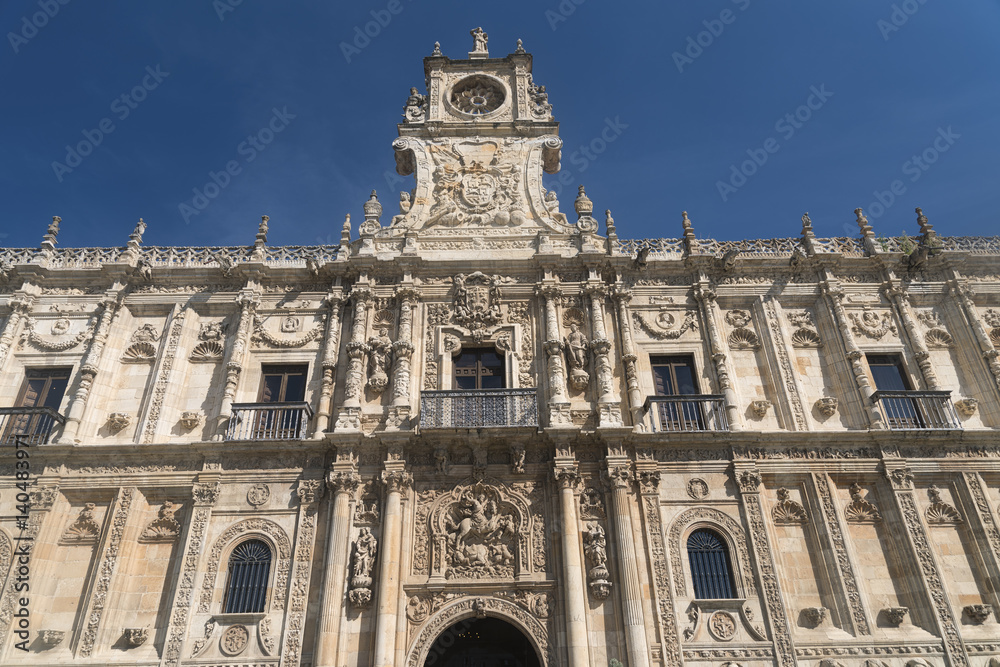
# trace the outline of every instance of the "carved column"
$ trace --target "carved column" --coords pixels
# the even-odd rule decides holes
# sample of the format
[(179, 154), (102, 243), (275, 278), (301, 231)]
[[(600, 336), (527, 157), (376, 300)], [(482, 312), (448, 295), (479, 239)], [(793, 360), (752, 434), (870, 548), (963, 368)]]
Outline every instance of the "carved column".
[(326, 332), (324, 337), (321, 363), (322, 373), (320, 392), (316, 414), (315, 430), (313, 434), (313, 439), (322, 439), (329, 425), (332, 409), (332, 399), (336, 368), (339, 352), (342, 296), (339, 291), (330, 291), (325, 299), (329, 309)]
[[(112, 517), (110, 528), (102, 537), (99, 560), (85, 600), (85, 625), (77, 639), (74, 653), (76, 657), (88, 658), (92, 656), (101, 628), (101, 624), (118, 562), (125, 530), (136, 489), (129, 487), (119, 488), (109, 511)], [(121, 631), (117, 627), (113, 631)]]
[(141, 443), (146, 444), (153, 443), (164, 401), (171, 385), (171, 374), (174, 364), (180, 337), (183, 331), (184, 320), (187, 312), (180, 303), (175, 305), (171, 313), (166, 347), (154, 371), (155, 379), (151, 398), (147, 409), (143, 410), (144, 416), (137, 430), (137, 434), (142, 433)]
[(379, 558), (379, 569), (376, 628), (375, 632), (376, 642), (374, 654), (373, 667), (390, 667), (394, 664), (398, 605), (400, 597), (400, 567), (402, 543), (402, 514), (401, 510), (402, 496), (412, 485), (412, 476), (403, 469), (403, 462), (399, 460), (386, 461), (382, 477), (387, 493)]
[(896, 508), (906, 527), (905, 537), (915, 561), (920, 579), (936, 625), (944, 644), (947, 663), (953, 667), (968, 667), (969, 659), (965, 646), (960, 637), (957, 620), (944, 588), (940, 569), (935, 559), (917, 507), (913, 491), (913, 474), (903, 460), (883, 460), (885, 475), (892, 487)]
[(560, 489), (560, 500), (562, 521), (561, 528), (561, 537), (563, 560), (563, 571), (562, 584), (564, 591), (564, 610), (567, 632), (568, 667), (589, 667), (590, 663), (588, 635), (586, 621), (587, 608), (584, 572), (580, 550), (579, 524), (577, 515), (576, 492), (580, 479), (577, 462), (573, 456), (557, 457), (554, 474)]
[(846, 601), (850, 614), (840, 614), (847, 630), (853, 634), (871, 635), (871, 625), (863, 604), (859, 584), (846, 545), (843, 528), (832, 490), (833, 487), (826, 473), (816, 472), (811, 475), (814, 489), (818, 497), (821, 509), (819, 525), (828, 544), (832, 545), (832, 550), (836, 563), (834, 577), (840, 585), (840, 597)]
[(283, 652), (281, 665), (300, 665), (306, 612), (308, 601), (316, 532), (318, 503), (323, 493), (323, 481), (314, 479), (300, 479), (296, 491), (299, 503), (296, 537), (292, 567), (290, 593), (287, 609), (284, 638), (282, 642)]
[(388, 424), (398, 429), (413, 411), (410, 402), (411, 364), (414, 347), (412, 343), (412, 332), (413, 312), (420, 293), (415, 288), (403, 285), (395, 293), (400, 305), (399, 322), (397, 330), (397, 339), (392, 346), (394, 362), (392, 384), (392, 397)]
[(365, 340), (367, 325), (367, 309), (374, 296), (373, 292), (367, 284), (359, 284), (354, 287), (351, 293), (351, 300), (353, 307), (351, 338), (347, 345), (349, 360), (346, 373), (344, 401), (335, 425), (336, 430), (360, 430), (361, 399), (364, 382), (364, 366), (367, 347)]
[(992, 509), (988, 497), (988, 487), (977, 472), (967, 472), (963, 474), (964, 482), (964, 491), (972, 502), (968, 504), (974, 508), (971, 519), (976, 522), (972, 524), (973, 531), (985, 535), (992, 554), (992, 558), (985, 559), (993, 580), (998, 580), (997, 574), (1000, 570), (1000, 529), (997, 518)]
[(121, 305), (122, 294), (109, 292), (101, 301), (101, 309), (97, 326), (80, 366), (81, 378), (76, 392), (70, 404), (62, 436), (59, 440), (60, 443), (76, 443), (80, 424), (85, 410), (90, 391), (99, 369), (102, 355), (110, 330), (111, 324)]
[(862, 362), (863, 354), (855, 341), (847, 315), (843, 305), (844, 294), (842, 289), (828, 270), (823, 270), (824, 279), (820, 283), (821, 289), (827, 300), (833, 313), (837, 326), (859, 393), (862, 409), (868, 421), (870, 429), (884, 429), (879, 411), (872, 401), (874, 390), (869, 381)]
[(672, 666), (682, 666), (682, 661), (673, 594), (667, 563), (667, 557), (662, 524), (660, 504), (660, 474), (657, 462), (648, 457), (637, 461), (636, 466), (642, 503), (641, 508), (646, 541), (653, 576), (651, 590), (654, 606), (656, 611), (654, 624), (659, 633), (661, 663)]
[(338, 453), (338, 462), (333, 465), (327, 476), (327, 484), (333, 495), (332, 508), (329, 519), (328, 538), (325, 562), (313, 662), (314, 667), (335, 667), (340, 629), (345, 607), (345, 584), (348, 573), (348, 557), (351, 526), (351, 502), (361, 481), (352, 454), (348, 453), (343, 459)]
[(22, 319), (29, 313), (34, 301), (32, 297), (20, 294), (9, 297), (7, 305), (11, 310), (4, 324), (3, 330), (0, 333), (0, 368), (2, 368), (14, 340), (19, 325)]
[(621, 338), (622, 356), (631, 414), (633, 426), (642, 424), (641, 416), (644, 404), (640, 391), (637, 373), (637, 359), (629, 314), (628, 304), (633, 297), (632, 291), (619, 283), (613, 287), (612, 294), (617, 306), (618, 330)]
[(975, 305), (970, 296), (970, 287), (956, 278), (949, 283), (952, 293), (956, 296), (967, 324), (974, 334), (985, 361), (995, 380), (995, 387), (1000, 390), (1000, 356), (990, 341), (989, 334), (983, 324)]
[(720, 387), (724, 396), (724, 401), (730, 428), (734, 431), (742, 430), (735, 389), (731, 380), (724, 347), (717, 323), (717, 314), (716, 294), (706, 281), (701, 281), (696, 285), (695, 296), (702, 307), (703, 316), (706, 326), (711, 353)]
[(644, 667), (649, 665), (649, 654), (642, 603), (643, 597), (639, 582), (628, 492), (634, 480), (628, 459), (617, 456), (608, 456), (605, 475), (611, 494), (615, 543), (618, 559), (618, 570), (621, 582), (620, 595), (621, 606), (624, 611), (624, 619), (629, 667)]
[(788, 615), (778, 581), (772, 548), (770, 544), (760, 496), (761, 477), (755, 467), (740, 467), (733, 469), (740, 492), (740, 499), (748, 522), (750, 539), (753, 546), (754, 555), (765, 599), (768, 621), (771, 631), (777, 664), (783, 667), (794, 667), (796, 663), (794, 648), (791, 637)]
[(547, 365), (548, 383), (551, 394), (548, 402), (549, 410), (549, 425), (554, 426), (567, 426), (572, 424), (566, 389), (565, 371), (563, 364), (563, 345), (561, 341), (556, 302), (561, 297), (561, 293), (557, 285), (544, 285), (538, 289), (538, 295), (544, 299), (545, 307), (546, 339), (543, 344), (547, 357)]
[(260, 301), (257, 292), (249, 289), (243, 289), (237, 297), (237, 303), (240, 309), (240, 314), (233, 345), (228, 351), (228, 357), (224, 365), (226, 372), (226, 377), (222, 402), (216, 427), (215, 440), (222, 440), (230, 418), (232, 414), (232, 406), (249, 349), (249, 345), (254, 313), (256, 308)]
[(904, 326), (908, 340), (913, 351), (927, 388), (933, 391), (941, 388), (929, 358), (930, 354), (913, 313), (908, 294), (899, 279), (892, 279), (886, 285), (886, 292), (895, 306)]
[(217, 474), (206, 475), (202, 474), (192, 490), (193, 508), (184, 538), (181, 567), (174, 590), (161, 667), (176, 667), (180, 665), (187, 635), (195, 584), (201, 553), (205, 543), (205, 535), (213, 508), (218, 499), (221, 488)]
[(619, 398), (614, 388), (614, 376), (610, 353), (612, 345), (607, 336), (604, 311), (604, 301), (608, 291), (603, 284), (587, 284), (585, 290), (590, 299), (593, 339), (590, 346), (594, 351), (595, 366), (598, 388), (599, 427), (619, 427), (623, 425)]

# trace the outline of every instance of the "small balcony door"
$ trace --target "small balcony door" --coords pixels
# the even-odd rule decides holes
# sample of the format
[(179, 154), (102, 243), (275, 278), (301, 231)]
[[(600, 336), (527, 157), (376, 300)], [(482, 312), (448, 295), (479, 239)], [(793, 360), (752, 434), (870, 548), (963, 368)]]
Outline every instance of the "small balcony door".
[[(912, 391), (911, 387), (900, 356), (895, 354), (883, 355), (870, 354), (866, 356), (877, 391), (899, 392)], [(884, 397), (880, 399), (884, 415), (891, 429), (904, 429), (923, 428), (923, 421), (917, 402), (911, 398), (896, 396), (894, 397)]]
[[(668, 396), (695, 395), (699, 394), (693, 357), (686, 355), (673, 355), (671, 356), (651, 356), (650, 361), (653, 373), (655, 392), (657, 396)], [(664, 430), (673, 430), (684, 431), (705, 429), (705, 419), (700, 402), (694, 401), (658, 402), (660, 424)]]
[(458, 390), (503, 389), (506, 385), (504, 356), (491, 348), (466, 349), (459, 353), (454, 362), (454, 388)]
[[(263, 365), (261, 385), (258, 399), (258, 403), (283, 404), (304, 402), (308, 369), (308, 365)], [(273, 409), (262, 409), (255, 413), (251, 439), (294, 439), (298, 437), (303, 417), (301, 408), (285, 408), (275, 405)]]
[[(71, 368), (44, 368), (42, 369), (26, 369), (25, 378), (18, 396), (16, 407), (27, 408), (48, 408), (58, 411), (68, 385), (71, 372)], [(3, 441), (6, 442), (11, 436), (18, 435), (40, 436), (52, 428), (52, 418), (47, 415), (26, 413), (15, 416), (5, 430)]]

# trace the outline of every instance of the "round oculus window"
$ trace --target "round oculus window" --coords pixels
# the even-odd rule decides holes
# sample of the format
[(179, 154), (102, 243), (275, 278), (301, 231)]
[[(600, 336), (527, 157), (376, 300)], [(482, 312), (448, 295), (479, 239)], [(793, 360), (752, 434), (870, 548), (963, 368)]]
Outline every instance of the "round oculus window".
[(484, 115), (496, 110), (502, 105), (506, 97), (504, 87), (497, 81), (487, 77), (477, 75), (460, 80), (453, 86), (450, 99), (452, 106), (464, 113), (471, 115)]

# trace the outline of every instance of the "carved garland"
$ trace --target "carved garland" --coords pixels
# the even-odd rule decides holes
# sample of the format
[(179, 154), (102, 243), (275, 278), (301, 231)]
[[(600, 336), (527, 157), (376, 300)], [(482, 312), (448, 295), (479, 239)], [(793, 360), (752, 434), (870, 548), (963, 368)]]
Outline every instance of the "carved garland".
[(655, 323), (649, 321), (645, 313), (633, 311), (633, 319), (639, 327), (652, 337), (659, 340), (671, 340), (679, 338), (688, 330), (694, 330), (698, 328), (695, 311), (687, 310), (681, 324), (675, 327), (675, 317), (667, 311), (662, 311), (657, 316)]
[(247, 534), (260, 534), (268, 537), (277, 550), (276, 569), (272, 607), (277, 610), (284, 610), (290, 565), (291, 552), (289, 539), (282, 528), (275, 523), (266, 519), (255, 518), (242, 521), (225, 530), (216, 540), (212, 548), (204, 578), (198, 612), (203, 613), (210, 613), (216, 585), (216, 580), (222, 553), (234, 540)]
[(89, 657), (93, 650), (99, 626), (107, 600), (107, 596), (110, 585), (117, 563), (123, 536), (134, 494), (134, 488), (125, 488), (121, 490), (120, 501), (114, 515), (109, 540), (99, 567), (98, 579), (92, 596), (90, 609), (87, 615), (87, 626), (81, 637), (79, 654), (84, 657)]
[(308, 332), (300, 337), (288, 339), (278, 338), (269, 333), (264, 327), (264, 320), (257, 316), (254, 317), (254, 328), (251, 340), (256, 343), (264, 342), (272, 347), (279, 348), (292, 348), (301, 347), (310, 343), (315, 340), (325, 332), (325, 323), (328, 315), (324, 312), (321, 316), (320, 321)]
[(316, 512), (309, 498), (309, 493), (315, 501), (318, 484), (318, 480), (302, 480), (298, 491), (300, 499), (300, 526), (295, 555), (295, 567), (292, 582), (292, 589), (282, 664), (291, 665), (299, 664), (308, 598), (310, 577), (316, 529)]
[(534, 646), (540, 656), (543, 667), (555, 664), (555, 659), (548, 641), (548, 630), (538, 619), (518, 605), (506, 600), (494, 597), (467, 597), (445, 607), (431, 617), (417, 635), (409, 650), (408, 667), (418, 667), (424, 664), (431, 648), (438, 636), (451, 626), (467, 618), (488, 616), (506, 621), (522, 632)]
[(57, 352), (69, 350), (90, 339), (93, 335), (97, 326), (91, 322), (88, 327), (75, 336), (61, 341), (51, 341), (44, 338), (35, 331), (35, 327), (36, 321), (29, 317), (26, 321), (26, 326), (25, 330), (22, 334), (21, 344), (23, 345), (25, 341), (29, 342), (36, 347), (46, 351)]
[(706, 507), (696, 507), (683, 512), (673, 522), (670, 529), (669, 538), (671, 565), (673, 572), (675, 594), (679, 597), (687, 596), (685, 572), (682, 561), (682, 554), (686, 551), (681, 542), (682, 535), (690, 525), (696, 522), (712, 522), (735, 544), (742, 581), (747, 597), (756, 595), (753, 570), (750, 565), (749, 552), (744, 531), (740, 523), (727, 514), (717, 509)]
[(143, 444), (152, 444), (164, 400), (166, 396), (170, 378), (187, 310), (182, 310), (176, 316), (172, 326), (163, 360), (154, 386), (153, 397), (143, 436)]
[(848, 601), (850, 605), (852, 618), (858, 633), (867, 635), (871, 633), (867, 618), (861, 600), (861, 594), (850, 558), (847, 552), (845, 539), (840, 526), (836, 508), (828, 480), (824, 474), (818, 473), (812, 476), (822, 505), (827, 526), (840, 572), (840, 576), (846, 589)]

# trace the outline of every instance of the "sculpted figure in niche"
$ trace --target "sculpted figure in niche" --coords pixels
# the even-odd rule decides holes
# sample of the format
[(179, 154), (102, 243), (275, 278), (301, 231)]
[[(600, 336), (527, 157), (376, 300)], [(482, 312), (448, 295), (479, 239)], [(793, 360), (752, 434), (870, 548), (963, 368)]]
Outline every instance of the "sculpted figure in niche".
[(447, 544), (450, 567), (447, 576), (495, 577), (513, 575), (514, 557), (511, 548), (515, 535), (515, 518), (508, 513), (502, 513), (495, 499), (482, 490), (475, 492), (470, 488), (454, 506), (450, 516), (446, 516)]
[(377, 540), (372, 534), (369, 528), (366, 527), (361, 529), (359, 536), (354, 545), (353, 562), (353, 568), (352, 573), (354, 578), (369, 579), (377, 551)]
[(607, 562), (605, 530), (596, 522), (589, 523), (588, 531), (584, 535), (584, 550), (586, 558), (592, 567), (597, 567), (602, 566)]
[(377, 394), (382, 392), (388, 384), (387, 365), (392, 343), (387, 334), (387, 329), (379, 329), (378, 335), (370, 338), (368, 344), (370, 352), (369, 363), (369, 377), (368, 386)]
[(586, 365), (587, 359), (587, 353), (589, 346), (589, 342), (586, 337), (580, 330), (580, 325), (574, 322), (570, 326), (571, 331), (566, 340), (567, 345), (569, 352), (569, 360), (572, 368), (582, 368)]

